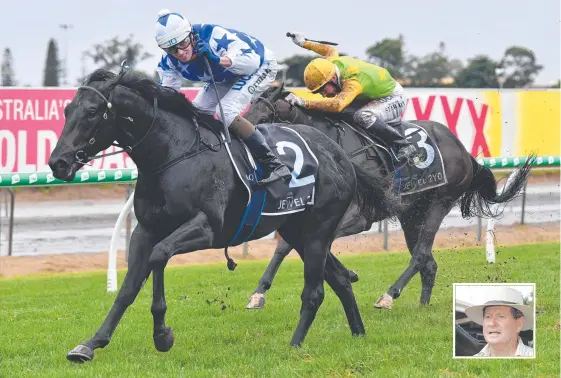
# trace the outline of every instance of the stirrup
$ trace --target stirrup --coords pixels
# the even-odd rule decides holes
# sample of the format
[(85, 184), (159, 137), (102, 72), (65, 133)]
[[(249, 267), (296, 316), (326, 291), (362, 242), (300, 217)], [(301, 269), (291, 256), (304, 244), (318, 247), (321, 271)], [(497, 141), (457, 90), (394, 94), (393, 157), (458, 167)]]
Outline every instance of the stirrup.
[(272, 183), (282, 180), (288, 181), (292, 176), (289, 169), (284, 165), (283, 165), (272, 171), (266, 178), (259, 180), (254, 184), (257, 186), (265, 186)]
[(400, 148), (396, 156), (396, 157), (398, 161), (405, 160), (409, 161), (410, 160), (415, 157), (416, 149), (411, 143), (410, 145)]

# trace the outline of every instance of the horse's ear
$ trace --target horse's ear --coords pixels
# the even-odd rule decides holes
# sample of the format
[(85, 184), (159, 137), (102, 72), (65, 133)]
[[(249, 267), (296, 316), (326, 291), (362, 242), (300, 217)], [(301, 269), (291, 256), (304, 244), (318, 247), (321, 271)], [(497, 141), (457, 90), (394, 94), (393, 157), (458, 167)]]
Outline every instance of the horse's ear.
[(124, 75), (129, 68), (129, 66), (127, 64), (127, 59), (123, 60), (120, 66), (121, 68), (119, 73), (118, 76), (121, 77)]
[(278, 81), (278, 84), (274, 86), (274, 87), (269, 93), (267, 97), (269, 100), (273, 100), (276, 99), (283, 93), (284, 89), (284, 81), (280, 80), (282, 81)]
[(281, 85), (279, 87), (279, 93), (283, 93), (284, 92), (285, 82), (283, 81), (281, 81)]

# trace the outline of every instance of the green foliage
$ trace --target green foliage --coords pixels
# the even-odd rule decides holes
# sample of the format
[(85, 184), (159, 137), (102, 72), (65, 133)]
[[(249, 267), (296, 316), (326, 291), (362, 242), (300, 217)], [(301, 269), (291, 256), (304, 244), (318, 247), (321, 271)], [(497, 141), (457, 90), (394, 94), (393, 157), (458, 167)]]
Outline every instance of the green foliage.
[[(97, 68), (101, 68), (115, 72), (119, 72), (121, 63), (126, 59), (129, 67), (133, 70), (137, 64), (146, 59), (152, 57), (152, 54), (144, 51), (144, 47), (139, 43), (133, 41), (132, 35), (124, 39), (117, 36), (98, 44), (93, 45), (91, 48), (84, 52), (84, 58), (89, 58)], [(85, 78), (80, 78), (79, 81), (80, 82)]]
[(367, 48), (366, 53), (369, 61), (377, 65), (387, 69), (394, 78), (400, 79), (405, 77), (404, 70), (405, 70), (406, 58), (404, 50), (404, 39), (402, 34), (396, 39), (386, 38)]
[(47, 54), (45, 65), (44, 73), (43, 86), (48, 87), (59, 87), (60, 65), (60, 61), (58, 57), (58, 48), (55, 40), (51, 38), (48, 45)]
[(504, 87), (507, 88), (519, 88), (527, 86), (533, 83), (535, 77), (543, 68), (543, 66), (537, 64), (535, 55), (533, 51), (527, 48), (519, 46), (512, 46), (507, 49), (501, 62), (501, 66), (506, 72)]
[(499, 66), (499, 63), (492, 60), (488, 57), (484, 55), (480, 55), (470, 60), (467, 66), (456, 75), (456, 86), (464, 88), (497, 88), (498, 84), (496, 70)]
[(1, 82), (1, 86), (8, 87), (15, 86), (16, 84), (14, 68), (14, 64), (12, 54), (10, 48), (5, 48), (3, 54), (0, 69)]
[(286, 80), (285, 84), (289, 86), (300, 87), (305, 86), (304, 81), (304, 71), (309, 62), (317, 56), (305, 55), (294, 55), (282, 61), (281, 63), (287, 65), (288, 69), (286, 71)]

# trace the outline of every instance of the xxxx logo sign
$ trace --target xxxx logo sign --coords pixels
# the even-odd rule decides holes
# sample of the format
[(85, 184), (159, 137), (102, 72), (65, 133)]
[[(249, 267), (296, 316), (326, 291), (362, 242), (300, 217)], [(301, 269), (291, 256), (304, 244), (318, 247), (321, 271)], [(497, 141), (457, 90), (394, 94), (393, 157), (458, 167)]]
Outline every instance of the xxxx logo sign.
[(430, 120), (440, 122), (447, 126), (454, 135), (460, 139), (472, 156), (476, 156), (491, 157), (488, 138), (485, 133), (486, 129), (490, 124), (490, 117), (491, 109), (489, 105), (481, 101), (483, 96), (479, 97), (475, 96), (463, 97), (458, 95), (448, 94), (437, 95), (433, 94), (425, 94), (409, 93), (409, 99), (403, 117), (405, 119)]

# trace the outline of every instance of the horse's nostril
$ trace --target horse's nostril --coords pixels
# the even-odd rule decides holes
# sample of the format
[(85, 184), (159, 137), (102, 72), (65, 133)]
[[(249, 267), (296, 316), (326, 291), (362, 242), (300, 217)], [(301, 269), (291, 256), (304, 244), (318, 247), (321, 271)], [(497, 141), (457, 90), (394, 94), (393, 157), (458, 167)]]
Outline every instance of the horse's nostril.
[(60, 160), (56, 163), (56, 168), (59, 169), (65, 169), (69, 167), (68, 163), (64, 162), (66, 161)]

